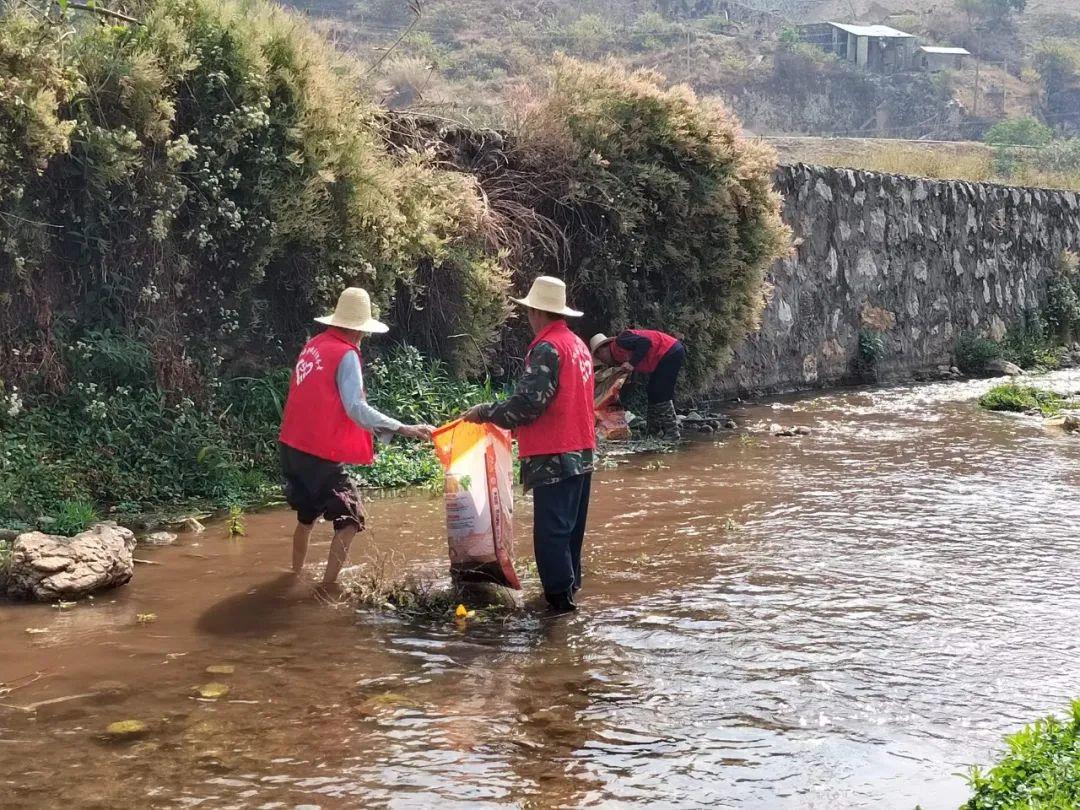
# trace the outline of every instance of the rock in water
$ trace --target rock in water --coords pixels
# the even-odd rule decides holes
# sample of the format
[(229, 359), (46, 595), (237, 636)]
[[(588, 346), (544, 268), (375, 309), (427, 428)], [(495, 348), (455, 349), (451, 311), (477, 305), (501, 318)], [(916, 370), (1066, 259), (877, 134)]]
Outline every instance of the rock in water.
[(524, 605), (522, 592), (495, 583), (475, 582), (463, 582), (455, 578), (453, 589), (456, 599), (470, 606), (496, 606), (509, 610), (517, 610), (522, 609)]
[(175, 544), (178, 538), (175, 533), (164, 531), (155, 531), (144, 536), (140, 541), (146, 545), (161, 546), (165, 546)]
[(200, 534), (205, 531), (205, 527), (199, 520), (194, 517), (189, 517), (184, 520), (182, 525), (185, 531), (194, 534)]
[(1062, 427), (1068, 432), (1076, 433), (1080, 432), (1080, 411), (1066, 411), (1063, 415)]
[(1020, 376), (1025, 373), (1020, 367), (1008, 361), (1000, 359), (994, 359), (987, 363), (985, 368), (988, 373), (992, 374), (1012, 376)]
[(113, 523), (101, 523), (71, 538), (35, 532), (24, 533), (15, 540), (11, 550), (7, 589), (12, 597), (50, 601), (79, 598), (100, 590), (125, 584), (131, 579), (133, 572), (133, 552), (136, 542), (132, 532)]
[(115, 741), (121, 741), (137, 739), (146, 735), (148, 731), (147, 725), (141, 721), (137, 720), (125, 720), (112, 723), (106, 728), (105, 733), (106, 737)]

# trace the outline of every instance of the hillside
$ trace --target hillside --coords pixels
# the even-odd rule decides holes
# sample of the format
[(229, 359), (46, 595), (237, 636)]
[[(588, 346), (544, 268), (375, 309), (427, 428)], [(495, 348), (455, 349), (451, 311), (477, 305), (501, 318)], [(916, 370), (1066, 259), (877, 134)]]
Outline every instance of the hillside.
[[(743, 0), (510, 0), (496, 5), (485, 0), (294, 0), (337, 45), (356, 54), (370, 66), (369, 74), (382, 101), (392, 108), (411, 108), (483, 124), (499, 116), (504, 97), (545, 70), (556, 52), (592, 60), (612, 58), (628, 65), (658, 69), (673, 81), (690, 83), (700, 94), (720, 98), (737, 112), (749, 130), (760, 133), (955, 139), (978, 138), (995, 119), (1047, 112), (1065, 120), (1059, 111), (1045, 110), (1044, 90), (1031, 66), (1035, 49), (1048, 33), (1080, 39), (1080, 0), (1057, 3), (1037, 0), (1015, 21), (975, 21), (956, 10), (952, 0)], [(871, 75), (791, 38), (796, 23), (852, 17), (887, 23), (938, 43), (963, 45), (982, 55), (977, 72), (974, 59), (964, 70), (940, 74)]]

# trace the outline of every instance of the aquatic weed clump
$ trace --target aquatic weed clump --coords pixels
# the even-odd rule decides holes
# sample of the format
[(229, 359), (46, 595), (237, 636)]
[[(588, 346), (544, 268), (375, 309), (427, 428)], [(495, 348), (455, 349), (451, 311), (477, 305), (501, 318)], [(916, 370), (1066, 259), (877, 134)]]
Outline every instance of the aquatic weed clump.
[(400, 578), (387, 577), (380, 569), (366, 569), (362, 572), (342, 579), (342, 596), (350, 603), (359, 608), (393, 612), (410, 618), (429, 620), (451, 617), (457, 604), (450, 586), (416, 575), (406, 575)]
[(432, 622), (468, 619), (478, 621), (508, 617), (520, 607), (519, 597), (504, 588), (477, 586), (456, 583), (430, 574), (400, 573), (402, 562), (395, 554), (379, 554), (373, 563), (362, 568), (349, 570), (342, 576), (342, 596), (345, 601), (360, 609), (390, 612), (411, 620)]
[(973, 766), (967, 779), (974, 795), (963, 805), (962, 810), (1004, 810), (1008, 808), (1074, 808), (1080, 806), (1080, 699), (1072, 703), (1070, 715), (1063, 720), (1051, 715), (1006, 738), (1008, 753), (989, 770)]
[(1024, 413), (1038, 413), (1046, 417), (1057, 415), (1071, 404), (1069, 399), (1055, 392), (1030, 386), (1023, 386), (1013, 383), (1006, 383), (992, 388), (980, 398), (979, 403), (982, 408), (993, 411)]

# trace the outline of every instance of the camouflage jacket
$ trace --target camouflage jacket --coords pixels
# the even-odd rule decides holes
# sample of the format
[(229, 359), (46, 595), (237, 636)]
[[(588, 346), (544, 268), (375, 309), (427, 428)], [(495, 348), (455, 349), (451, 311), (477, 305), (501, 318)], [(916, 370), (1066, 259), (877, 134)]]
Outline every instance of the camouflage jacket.
[[(546, 342), (540, 342), (530, 352), (525, 374), (518, 383), (513, 394), (504, 401), (483, 406), (482, 416), (485, 420), (505, 429), (512, 429), (530, 424), (540, 417), (554, 398), (557, 390), (559, 356), (554, 346)], [(572, 477), (593, 471), (594, 453), (591, 449), (531, 457), (521, 460), (521, 478), (526, 490), (539, 486), (555, 484)]]

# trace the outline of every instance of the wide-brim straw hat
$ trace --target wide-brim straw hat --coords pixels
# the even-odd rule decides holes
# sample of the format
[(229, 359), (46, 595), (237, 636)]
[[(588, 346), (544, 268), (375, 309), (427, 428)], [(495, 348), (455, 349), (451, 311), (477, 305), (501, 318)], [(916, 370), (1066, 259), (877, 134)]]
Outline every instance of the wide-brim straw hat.
[(608, 337), (602, 333), (598, 333), (590, 339), (590, 352), (595, 355), (596, 351), (603, 346), (611, 343), (616, 339), (613, 337)]
[(536, 278), (527, 296), (521, 299), (511, 299), (516, 303), (526, 307), (568, 317), (581, 317), (584, 313), (568, 307), (566, 301), (566, 285), (559, 279), (548, 276), (541, 276)]
[(389, 331), (389, 327), (374, 318), (372, 308), (370, 296), (364, 289), (353, 287), (346, 289), (341, 293), (335, 311), (331, 315), (314, 318), (316, 322), (326, 325), (351, 330), (369, 333), (381, 334)]

